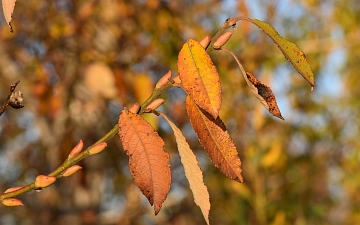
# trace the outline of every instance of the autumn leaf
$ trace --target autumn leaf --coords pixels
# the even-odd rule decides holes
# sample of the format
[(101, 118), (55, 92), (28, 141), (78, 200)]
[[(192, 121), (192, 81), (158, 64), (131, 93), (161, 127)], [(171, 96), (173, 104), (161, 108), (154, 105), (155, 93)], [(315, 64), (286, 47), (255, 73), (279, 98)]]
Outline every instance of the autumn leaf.
[(239, 182), (243, 182), (243, 178), (241, 174), (242, 171), (241, 166), (241, 162), (238, 153), (234, 144), (223, 122), (219, 117), (215, 119), (207, 112), (199, 108), (189, 96), (187, 96), (186, 101), (186, 106), (188, 115), (191, 123), (198, 137), (200, 142), (216, 167), (218, 167), (220, 171), (230, 178), (234, 180)]
[(232, 51), (228, 49), (223, 47), (222, 50), (224, 50), (228, 52), (233, 56), (237, 63), (244, 77), (252, 92), (260, 101), (269, 112), (273, 115), (283, 120), (284, 120), (279, 109), (277, 104), (276, 99), (271, 89), (267, 86), (263, 84), (252, 74), (248, 72), (245, 72), (245, 70), (242, 65), (238, 59)]
[(210, 57), (200, 43), (190, 39), (189, 41), (185, 43), (178, 57), (178, 72), (184, 89), (197, 105), (211, 114), (215, 118), (217, 118), (221, 105), (221, 88), (220, 79), (216, 68), (213, 64)]
[(276, 99), (271, 89), (267, 86), (263, 84), (252, 74), (248, 72), (246, 72), (246, 78), (250, 87), (254, 94), (260, 101), (271, 114), (283, 120), (284, 120), (279, 109), (277, 104)]
[(186, 140), (179, 128), (173, 123), (169, 119), (165, 114), (159, 112), (159, 114), (163, 116), (167, 121), (171, 127), (173, 129), (177, 144), (181, 161), (184, 167), (185, 175), (189, 182), (190, 188), (193, 193), (195, 203), (199, 206), (206, 221), (209, 225), (209, 219), (210, 203), (209, 198), (210, 198), (207, 187), (204, 184), (202, 172), (198, 164), (196, 157), (186, 141)]
[(258, 28), (270, 37), (281, 51), (285, 57), (302, 76), (306, 80), (310, 83), (312, 92), (314, 85), (314, 76), (310, 65), (307, 61), (304, 52), (295, 44), (289, 41), (280, 35), (272, 26), (267, 23), (260, 20), (253, 18), (241, 17), (237, 17), (232, 19), (236, 22), (238, 20), (242, 19), (250, 22), (257, 26)]
[(10, 28), (10, 32), (13, 32), (13, 29), (11, 23), (10, 23), (12, 19), (12, 15), (14, 10), (16, 0), (2, 0), (2, 5), (3, 11), (5, 18), (6, 22), (9, 26)]
[(131, 175), (133, 176), (135, 185), (139, 187), (142, 192), (147, 198), (150, 204), (154, 204), (155, 216), (160, 211), (162, 204), (165, 200), (170, 189), (171, 177), (170, 164), (169, 166), (170, 159), (169, 154), (164, 149), (164, 142), (147, 121), (137, 114), (135, 114), (127, 110), (122, 110), (118, 123), (119, 127), (119, 135), (126, 154), (129, 155), (129, 164)]

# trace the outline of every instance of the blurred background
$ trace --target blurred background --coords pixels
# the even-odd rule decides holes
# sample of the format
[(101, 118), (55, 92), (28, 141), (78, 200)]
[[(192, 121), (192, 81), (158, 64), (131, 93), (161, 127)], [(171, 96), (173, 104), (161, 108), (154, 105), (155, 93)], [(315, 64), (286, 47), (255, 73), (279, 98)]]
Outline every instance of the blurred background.
[[(223, 102), (220, 115), (227, 127), (238, 149), (242, 162), (244, 183), (240, 184), (224, 176), (213, 166), (197, 140), (186, 115), (183, 90), (173, 88), (161, 96), (167, 101), (161, 108), (182, 130), (199, 160), (211, 196), (210, 224), (302, 225), (309, 224), (357, 224), (360, 219), (360, 120), (360, 90), (357, 84), (360, 80), (360, 2), (356, 0), (334, 0), (226, 1), (94, 0), (16, 1), (12, 24), (15, 32), (11, 34), (1, 14), (0, 33), (0, 103), (6, 99), (11, 82), (22, 81), (16, 89), (24, 93), (24, 108), (17, 110), (10, 108), (0, 117), (0, 190), (32, 182), (37, 175), (50, 173), (63, 162), (74, 145), (82, 138), (86, 147), (100, 138), (116, 124), (120, 111), (136, 102), (142, 103), (150, 94), (157, 80), (170, 69), (176, 74), (177, 54), (188, 38), (200, 40), (207, 34), (213, 35), (226, 18), (241, 15), (264, 20), (277, 29), (279, 33), (298, 45), (305, 53), (315, 75), (315, 90), (310, 93), (310, 86), (290, 65), (269, 38), (247, 22), (239, 22), (230, 41), (225, 45), (236, 53), (246, 69), (272, 88), (285, 121), (272, 117), (251, 93), (234, 60), (225, 52), (210, 52), (211, 56), (220, 73), (223, 91)], [(172, 160), (172, 188), (159, 214), (155, 218), (153, 209), (134, 184), (127, 165), (128, 159), (117, 136), (110, 140), (106, 151), (79, 162), (83, 170), (70, 177), (60, 179), (53, 185), (39, 193), (31, 192), (19, 197), (24, 203), (24, 207), (0, 207), (0, 224), (67, 224), (206, 224), (200, 210), (195, 204), (181, 165), (172, 131), (163, 120), (150, 115), (146, 117), (164, 139)]]

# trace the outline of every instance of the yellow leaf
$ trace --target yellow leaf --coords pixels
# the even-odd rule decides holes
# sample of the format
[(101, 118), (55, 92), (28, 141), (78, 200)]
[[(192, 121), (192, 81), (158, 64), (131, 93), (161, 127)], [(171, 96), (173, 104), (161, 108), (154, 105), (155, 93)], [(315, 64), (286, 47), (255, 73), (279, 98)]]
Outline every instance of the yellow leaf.
[(252, 18), (254, 19), (248, 19), (249, 22), (251, 22), (257, 26), (273, 40), (278, 48), (282, 51), (283, 54), (286, 58), (293, 66), (310, 84), (313, 90), (314, 84), (314, 76), (311, 67), (307, 61), (304, 52), (295, 44), (282, 37), (272, 26), (265, 22)]
[(209, 218), (210, 203), (209, 198), (210, 198), (207, 187), (204, 184), (202, 172), (198, 164), (196, 157), (190, 148), (185, 138), (182, 133), (176, 125), (170, 121), (166, 115), (160, 112), (159, 112), (167, 121), (171, 127), (173, 129), (182, 163), (184, 167), (185, 175), (189, 182), (190, 188), (193, 193), (195, 203), (199, 206), (206, 221), (209, 225)]
[(205, 110), (215, 118), (219, 117), (218, 116), (221, 105), (221, 88), (219, 75), (216, 68), (213, 64), (210, 57), (200, 43), (190, 39), (189, 41), (185, 43), (178, 57), (178, 70), (182, 85), (183, 88), (199, 107)]
[(281, 143), (278, 139), (274, 141), (269, 151), (261, 160), (261, 165), (264, 167), (270, 167), (278, 163), (279, 160), (281, 156), (282, 151), (282, 147)]

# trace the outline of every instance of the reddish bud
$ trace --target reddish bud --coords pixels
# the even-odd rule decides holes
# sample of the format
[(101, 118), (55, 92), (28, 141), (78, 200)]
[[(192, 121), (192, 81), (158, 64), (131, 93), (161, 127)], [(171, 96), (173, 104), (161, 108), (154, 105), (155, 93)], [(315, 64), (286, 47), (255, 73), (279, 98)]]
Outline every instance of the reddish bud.
[(160, 98), (158, 99), (156, 99), (152, 102), (151, 102), (147, 108), (147, 110), (151, 110), (150, 111), (155, 109), (159, 107), (160, 105), (164, 103), (165, 100)]
[(139, 112), (140, 106), (138, 103), (134, 103), (128, 110), (133, 113), (136, 114)]
[(203, 47), (205, 50), (209, 44), (211, 40), (210, 36), (208, 35), (206, 36), (199, 42)]
[(65, 170), (65, 171), (62, 175), (63, 177), (67, 177), (72, 175), (78, 171), (82, 169), (82, 167), (77, 165), (73, 165), (75, 166), (72, 166)]
[(50, 176), (40, 175), (36, 177), (35, 182), (35, 186), (38, 188), (45, 188), (49, 186), (55, 182), (56, 181), (56, 177)]
[(15, 186), (17, 187), (12, 187), (7, 189), (4, 193), (7, 193), (15, 191), (20, 189), (24, 187), (25, 186)]
[(179, 76), (179, 75), (173, 78), (173, 80), (174, 83), (172, 84), (175, 86), (181, 87), (181, 80)]
[(68, 157), (69, 158), (73, 158), (75, 157), (82, 151), (83, 147), (83, 142), (81, 139), (78, 144), (72, 149)]
[(2, 203), (3, 205), (8, 206), (23, 206), (23, 204), (21, 200), (14, 198), (7, 198), (3, 200)]
[(97, 154), (101, 152), (107, 147), (107, 143), (103, 142), (101, 143), (100, 143), (96, 145), (89, 149), (90, 156), (91, 155)]
[(234, 32), (227, 31), (229, 32), (226, 32), (223, 34), (214, 42), (213, 47), (215, 49), (219, 49), (229, 40), (233, 33)]
[(157, 89), (161, 87), (167, 83), (168, 83), (171, 78), (172, 74), (173, 73), (169, 70), (165, 75), (164, 74), (162, 78), (160, 78), (160, 79), (157, 83), (155, 87)]

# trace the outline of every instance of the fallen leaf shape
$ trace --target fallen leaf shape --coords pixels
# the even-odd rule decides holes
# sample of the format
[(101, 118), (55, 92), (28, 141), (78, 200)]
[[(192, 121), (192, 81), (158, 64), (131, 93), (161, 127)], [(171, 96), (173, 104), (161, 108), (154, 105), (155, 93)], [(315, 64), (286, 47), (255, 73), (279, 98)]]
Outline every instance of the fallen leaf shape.
[(303, 78), (309, 82), (311, 86), (311, 90), (313, 90), (314, 84), (314, 76), (311, 67), (307, 61), (304, 52), (295, 44), (282, 37), (272, 26), (267, 23), (260, 20), (247, 18), (247, 20), (252, 23), (258, 27), (274, 41), (276, 45), (282, 52), (285, 57), (293, 66), (303, 77)]
[(179, 128), (172, 122), (169, 119), (164, 113), (160, 112), (158, 113), (163, 116), (167, 121), (171, 127), (173, 129), (177, 144), (181, 161), (184, 167), (185, 175), (189, 182), (190, 188), (193, 193), (195, 203), (199, 206), (206, 221), (209, 225), (209, 219), (210, 203), (209, 198), (210, 198), (207, 187), (204, 184), (202, 172), (198, 164), (196, 157), (186, 141), (186, 140)]
[(283, 120), (284, 120), (279, 109), (277, 104), (276, 99), (271, 89), (267, 86), (263, 84), (252, 74), (248, 72), (246, 72), (246, 77), (249, 82), (247, 82), (251, 88), (254, 94), (260, 101), (271, 114)]
[(242, 65), (238, 59), (232, 51), (228, 49), (223, 47), (222, 50), (224, 50), (228, 52), (233, 56), (237, 63), (244, 77), (252, 92), (260, 101), (269, 112), (273, 115), (283, 120), (284, 120), (278, 107), (275, 96), (274, 95), (269, 87), (261, 83), (255, 76), (250, 73), (246, 72), (245, 71)]
[(170, 164), (169, 166), (170, 159), (169, 154), (164, 149), (164, 142), (147, 121), (137, 114), (135, 114), (127, 110), (122, 110), (118, 123), (119, 127), (119, 136), (126, 154), (129, 155), (129, 164), (131, 175), (133, 176), (135, 185), (139, 187), (142, 192), (147, 198), (150, 204), (154, 205), (155, 215), (160, 211), (162, 204), (165, 200), (170, 189), (171, 177)]
[(218, 167), (223, 174), (234, 180), (239, 182), (243, 182), (243, 178), (241, 174), (242, 171), (241, 166), (241, 162), (238, 153), (234, 144), (222, 120), (218, 117), (215, 119), (207, 112), (199, 108), (189, 96), (187, 96), (186, 101), (186, 105), (187, 113), (189, 117), (191, 123), (198, 137), (200, 142), (216, 167)]
[(14, 10), (16, 0), (2, 0), (2, 5), (3, 11), (5, 18), (6, 21), (10, 28), (10, 32), (13, 32), (13, 29), (11, 23), (10, 23), (12, 19), (12, 15)]
[(217, 118), (221, 105), (221, 87), (219, 75), (216, 68), (213, 64), (210, 57), (200, 43), (190, 39), (189, 41), (185, 43), (178, 57), (178, 72), (181, 80), (182, 86), (189, 96), (194, 100), (197, 105), (211, 114), (215, 118)]

